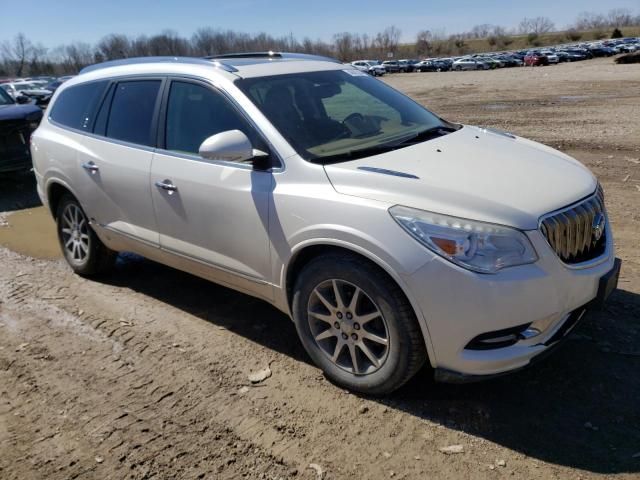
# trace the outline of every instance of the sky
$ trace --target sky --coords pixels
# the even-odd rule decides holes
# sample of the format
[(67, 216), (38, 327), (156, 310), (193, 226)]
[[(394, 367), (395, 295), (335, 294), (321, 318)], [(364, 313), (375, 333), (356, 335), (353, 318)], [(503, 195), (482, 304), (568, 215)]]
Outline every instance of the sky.
[(337, 32), (367, 33), (371, 35), (393, 24), (402, 31), (402, 41), (412, 41), (418, 31), (425, 29), (450, 34), (467, 30), (475, 25), (488, 23), (515, 28), (523, 17), (549, 16), (559, 28), (570, 24), (580, 12), (589, 11), (605, 13), (612, 8), (627, 8), (640, 15), (640, 0), (613, 0), (607, 3), (600, 0), (538, 0), (531, 2), (516, 0), (376, 0), (360, 1), (338, 0), (157, 0), (150, 3), (131, 0), (55, 0), (19, 2), (0, 0), (0, 43), (22, 32), (35, 43), (50, 47), (75, 41), (94, 43), (107, 34), (122, 33), (133, 36), (158, 33), (168, 28), (188, 37), (197, 29), (204, 26), (250, 33), (264, 32), (277, 36), (292, 35), (299, 39), (306, 37), (328, 41)]

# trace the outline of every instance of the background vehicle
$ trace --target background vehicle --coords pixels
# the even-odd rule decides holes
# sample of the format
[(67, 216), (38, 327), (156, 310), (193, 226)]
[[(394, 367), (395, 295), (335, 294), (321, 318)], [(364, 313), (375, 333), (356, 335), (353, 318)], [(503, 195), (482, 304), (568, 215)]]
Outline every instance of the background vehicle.
[(363, 71), (374, 76), (381, 76), (386, 73), (386, 69), (381, 65), (372, 61), (364, 60), (359, 60), (350, 63), (359, 70)]
[(442, 70), (442, 66), (434, 61), (430, 60), (423, 60), (415, 65), (416, 71), (423, 72), (437, 72)]
[(553, 51), (549, 50), (542, 50), (541, 49), (540, 54), (545, 56), (547, 59), (549, 64), (558, 64), (559, 62), (559, 57)]
[(452, 70), (456, 71), (471, 70), (487, 70), (491, 67), (486, 63), (477, 59), (466, 57), (457, 60), (453, 62), (452, 66)]
[(400, 59), (402, 60), (398, 60), (399, 65), (402, 72), (412, 72), (416, 70), (415, 65), (420, 62), (417, 61), (419, 60), (413, 59)]
[(14, 82), (8, 82), (0, 84), (0, 88), (6, 91), (14, 100), (18, 98), (24, 91), (36, 89), (38, 87), (30, 82), (22, 81), (18, 81)]
[(586, 53), (582, 50), (576, 49), (571, 49), (567, 48), (562, 50), (567, 56), (569, 61), (573, 62), (574, 61), (580, 61), (588, 59), (588, 57)]
[(53, 94), (57, 89), (57, 88), (65, 82), (74, 77), (61, 77), (49, 83), (45, 86), (45, 89), (51, 91)]
[(402, 71), (399, 62), (394, 60), (388, 60), (383, 62), (382, 61), (382, 66), (385, 68), (387, 73), (398, 73)]
[(530, 51), (524, 58), (524, 66), (544, 66), (549, 65), (549, 61), (547, 57), (538, 51)]
[(596, 46), (592, 46), (588, 48), (589, 50), (595, 57), (612, 56), (616, 53), (614, 49), (603, 45), (598, 46), (597, 44)]
[(481, 55), (474, 58), (488, 65), (490, 69), (495, 69), (503, 67), (504, 65), (503, 63), (489, 56), (483, 56)]
[(0, 89), (0, 173), (28, 170), (31, 168), (31, 158), (29, 148), (31, 134), (38, 126), (43, 114), (41, 109), (32, 105), (20, 105), (2, 89)]

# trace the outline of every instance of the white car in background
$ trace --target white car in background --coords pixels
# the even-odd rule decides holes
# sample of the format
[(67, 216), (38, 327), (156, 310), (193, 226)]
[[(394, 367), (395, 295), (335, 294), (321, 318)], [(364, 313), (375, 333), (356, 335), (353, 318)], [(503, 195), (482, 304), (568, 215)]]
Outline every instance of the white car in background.
[(351, 62), (351, 65), (357, 69), (365, 72), (373, 76), (383, 76), (386, 72), (385, 67), (378, 63), (374, 61), (368, 60), (359, 60)]
[(15, 100), (25, 91), (37, 89), (40, 87), (33, 83), (25, 81), (20, 81), (18, 82), (9, 82), (0, 84), (0, 88), (2, 88)]
[(541, 50), (540, 53), (547, 57), (549, 64), (558, 64), (559, 62), (559, 56), (555, 54), (556, 53), (550, 50)]

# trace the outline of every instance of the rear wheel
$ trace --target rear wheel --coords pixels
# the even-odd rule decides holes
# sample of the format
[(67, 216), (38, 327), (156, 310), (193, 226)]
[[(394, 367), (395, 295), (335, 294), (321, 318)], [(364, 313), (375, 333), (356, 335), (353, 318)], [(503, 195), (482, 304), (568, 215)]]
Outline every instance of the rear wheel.
[(331, 254), (314, 259), (304, 269), (296, 281), (292, 309), (297, 331), (308, 354), (333, 382), (352, 390), (368, 394), (385, 394), (397, 389), (413, 376), (426, 360), (424, 341), (412, 308), (401, 290), (384, 272), (367, 261), (351, 255)]
[(88, 218), (77, 200), (72, 196), (68, 194), (63, 196), (58, 205), (56, 216), (58, 237), (61, 248), (66, 260), (73, 270), (80, 275), (89, 276), (99, 274), (108, 270), (113, 266), (117, 254), (105, 246), (97, 236), (89, 224)]

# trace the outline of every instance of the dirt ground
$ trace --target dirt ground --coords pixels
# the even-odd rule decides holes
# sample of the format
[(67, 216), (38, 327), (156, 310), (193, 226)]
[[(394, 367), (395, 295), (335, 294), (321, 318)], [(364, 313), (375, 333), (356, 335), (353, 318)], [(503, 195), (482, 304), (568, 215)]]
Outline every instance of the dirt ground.
[[(56, 255), (51, 221), (40, 211), (31, 176), (0, 180), (0, 245), (0, 274), (0, 479), (285, 478), (325, 479), (352, 478), (376, 479), (541, 478), (545, 479), (640, 478), (640, 65), (616, 66), (608, 59), (552, 67), (484, 72), (404, 74), (384, 79), (450, 120), (503, 128), (557, 147), (580, 159), (596, 173), (604, 185), (619, 255), (624, 262), (619, 285), (605, 311), (592, 313), (555, 354), (530, 369), (485, 383), (458, 386), (433, 384), (426, 369), (397, 393), (381, 399), (359, 397), (331, 385), (306, 357), (290, 320), (267, 304), (135, 256), (122, 256), (114, 273), (95, 282), (75, 276)], [(269, 366), (272, 376), (252, 387), (246, 375)], [(439, 448), (462, 444), (463, 453), (445, 455)]]

